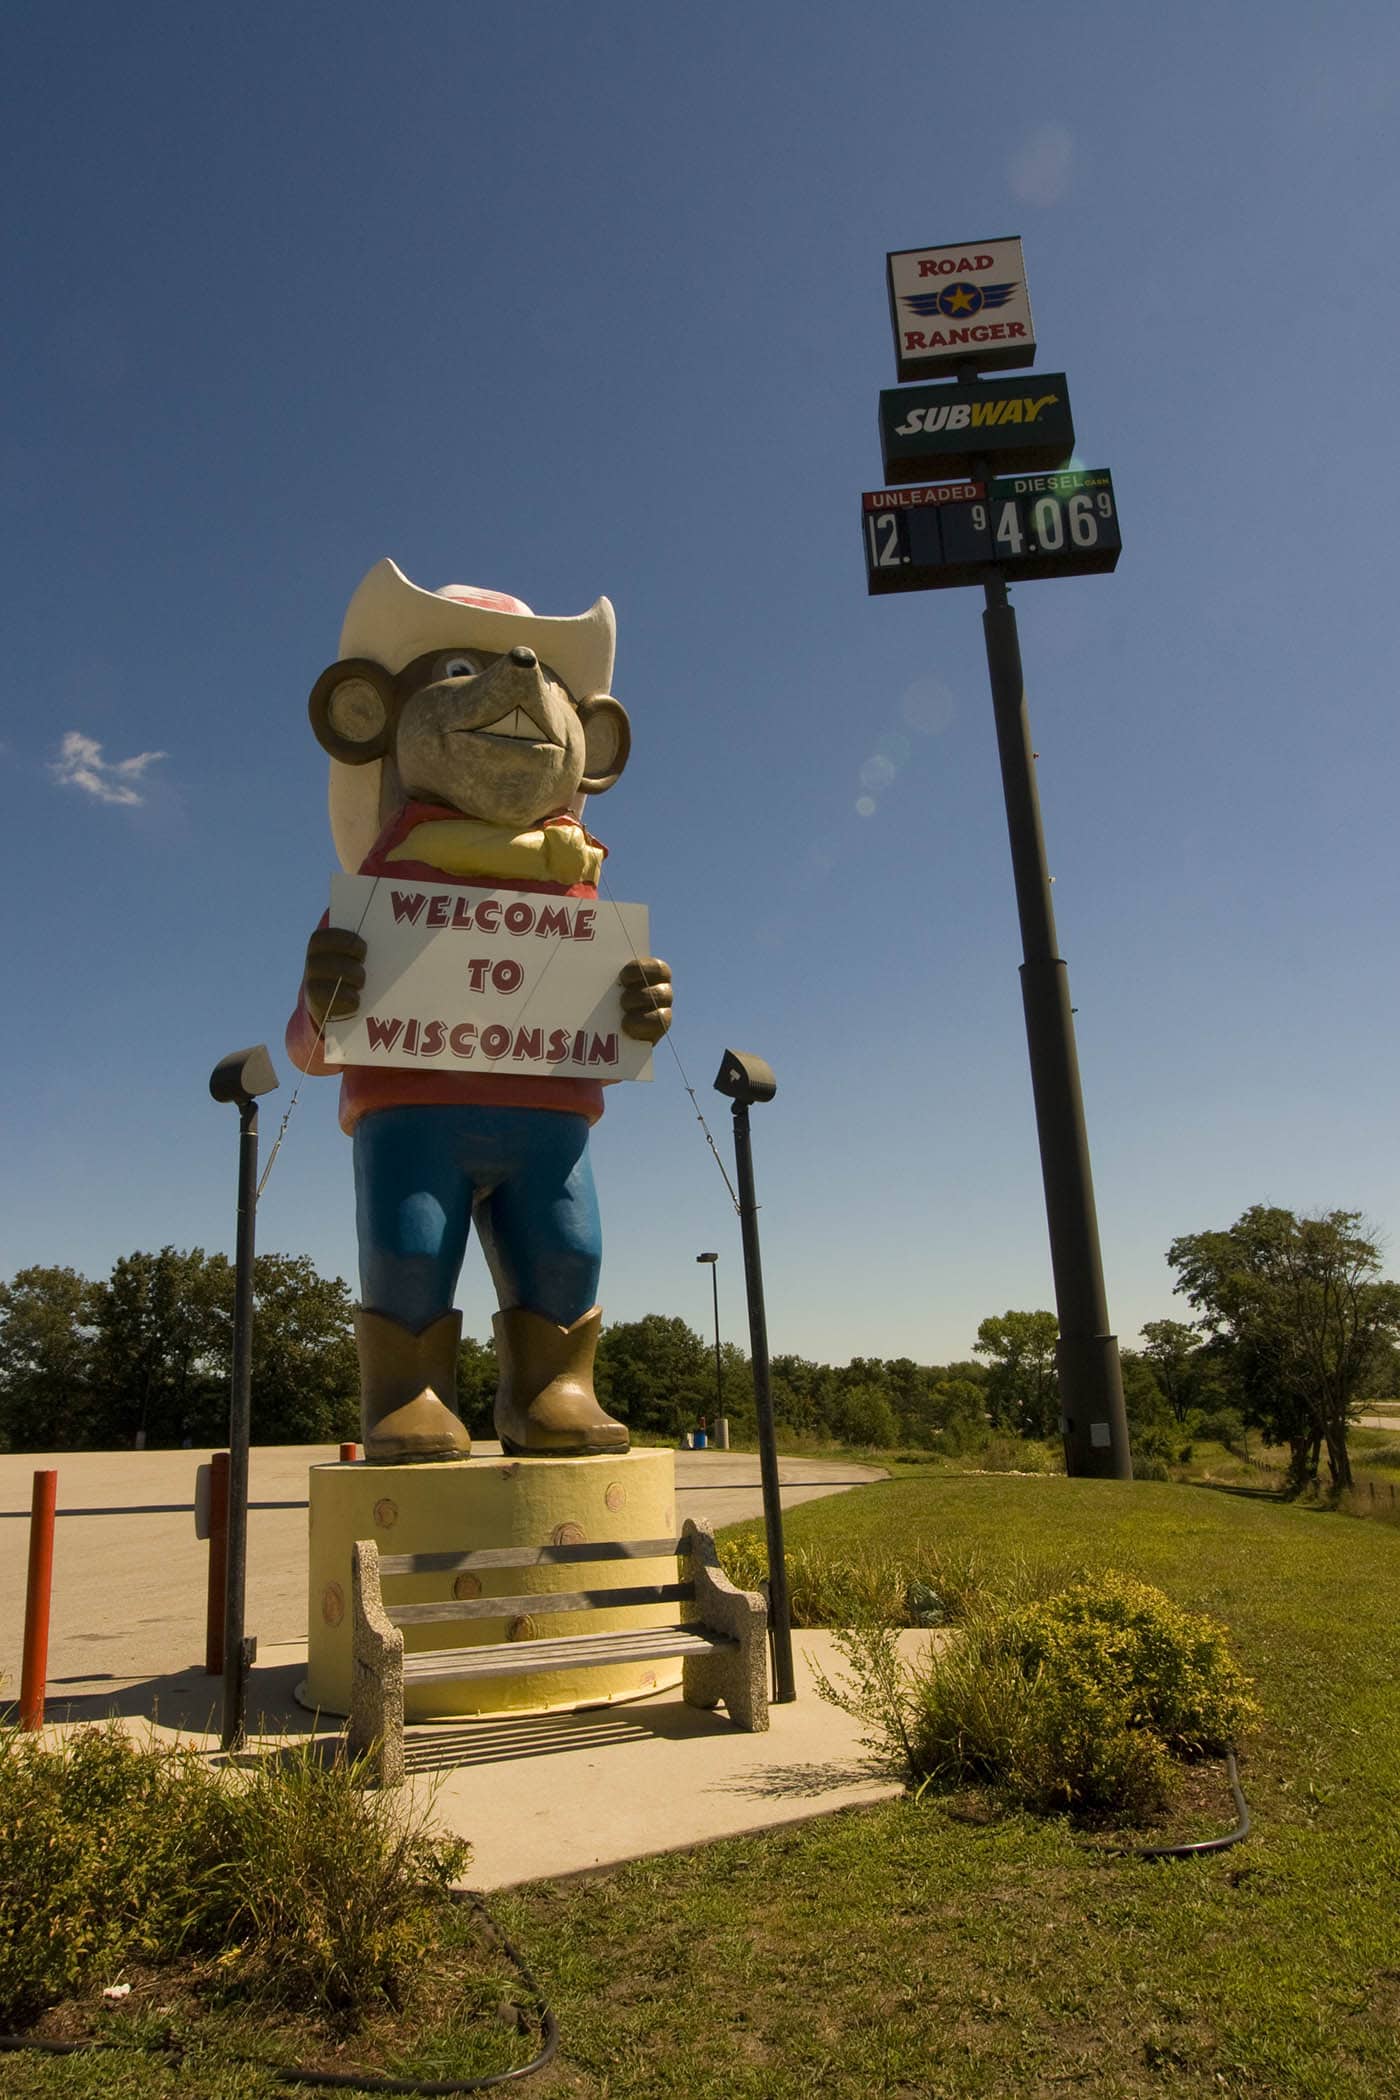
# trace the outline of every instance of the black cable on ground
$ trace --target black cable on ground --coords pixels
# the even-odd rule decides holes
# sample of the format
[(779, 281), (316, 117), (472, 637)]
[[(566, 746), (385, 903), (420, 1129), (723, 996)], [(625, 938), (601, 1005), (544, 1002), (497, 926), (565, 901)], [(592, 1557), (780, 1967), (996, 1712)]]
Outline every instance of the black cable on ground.
[[(527, 2078), (544, 2068), (558, 2052), (559, 2032), (556, 2018), (521, 1954), (496, 1923), (478, 1895), (471, 1891), (452, 1891), (454, 1900), (469, 1902), (532, 1995), (539, 2014), (543, 2047), (526, 2065), (466, 2080), (432, 2081), (390, 2078), (376, 2075), (318, 2071), (291, 2065), (269, 2065), (252, 2058), (234, 2059), (263, 2070), (285, 2084), (401, 2095), (443, 2097), (482, 2091)], [(1238, 1818), (1237, 1826), (1222, 1836), (1167, 1845), (1141, 1845), (1124, 1848), (1122, 1856), (1149, 1859), (1189, 1858), (1221, 1851), (1241, 1842), (1251, 1833), (1251, 1816), (1240, 1785), (1235, 1752), (1226, 1752), (1227, 1774)], [(28, 2050), (57, 2056), (134, 2046), (102, 2038), (79, 2041), (62, 2041), (0, 2033), (0, 2053)]]
[(1227, 1849), (1247, 1837), (1251, 1829), (1250, 1813), (1241, 1789), (1234, 1750), (1226, 1752), (1227, 1772), (1239, 1822), (1229, 1833), (1218, 1837), (1168, 1845), (1141, 1845), (1124, 1848), (1125, 1856), (1149, 1859), (1160, 1859), (1194, 1857)]
[[(447, 2096), (478, 2092), (528, 2078), (544, 2068), (558, 2052), (559, 2032), (555, 2016), (521, 1954), (496, 1923), (476, 1892), (453, 1890), (453, 1899), (471, 1904), (532, 1995), (539, 2014), (542, 2048), (528, 2063), (504, 2071), (464, 2080), (433, 2081), (395, 2078), (366, 2073), (317, 2071), (293, 2065), (270, 2064), (249, 2056), (227, 2059), (256, 2068), (285, 2084), (402, 2095)], [(55, 2056), (138, 2047), (115, 2039), (99, 2038), (77, 2041), (61, 2041), (15, 2034), (0, 2034), (0, 2052), (28, 2050)]]

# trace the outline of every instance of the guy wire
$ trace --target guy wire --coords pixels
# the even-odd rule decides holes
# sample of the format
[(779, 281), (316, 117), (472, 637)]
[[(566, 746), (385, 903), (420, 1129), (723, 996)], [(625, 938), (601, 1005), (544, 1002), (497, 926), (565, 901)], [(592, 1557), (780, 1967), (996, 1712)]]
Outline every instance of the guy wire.
[[(742, 1215), (740, 1204), (715, 1141), (702, 1112), (694, 1089), (690, 1083), (669, 1029), (663, 1039), (670, 1050), (685, 1090), (689, 1096), (705, 1138), (725, 1185), (736, 1215)], [(640, 962), (631, 934), (617, 902), (600, 869), (599, 884), (601, 891), (616, 913), (634, 960)]]

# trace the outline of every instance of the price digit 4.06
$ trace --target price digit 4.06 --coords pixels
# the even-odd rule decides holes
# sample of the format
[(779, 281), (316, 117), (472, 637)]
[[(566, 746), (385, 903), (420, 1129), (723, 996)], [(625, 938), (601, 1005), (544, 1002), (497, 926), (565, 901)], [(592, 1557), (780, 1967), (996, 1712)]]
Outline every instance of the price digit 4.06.
[(997, 505), (997, 521), (994, 532), (995, 544), (1011, 556), (1019, 556), (1023, 551), (1024, 535), (1017, 505), (1013, 499)]

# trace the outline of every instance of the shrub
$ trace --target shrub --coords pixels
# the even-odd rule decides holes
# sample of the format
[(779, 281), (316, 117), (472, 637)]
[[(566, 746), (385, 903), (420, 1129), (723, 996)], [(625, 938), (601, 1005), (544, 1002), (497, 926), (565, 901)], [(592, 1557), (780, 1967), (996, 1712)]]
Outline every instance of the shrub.
[(33, 2017), (43, 2006), (79, 1988), (88, 1973), (132, 1959), (161, 1960), (203, 1943), (221, 1902), (208, 1873), (223, 1851), (222, 1803), (216, 1783), (192, 1753), (142, 1754), (117, 1729), (80, 1731), (54, 1750), (12, 1730), (0, 1731), (0, 2021), (9, 2026)]
[(1160, 1590), (1120, 1574), (1110, 1574), (1096, 1582), (1080, 1583), (1042, 1604), (1025, 1607), (1007, 1616), (1004, 1631), (1024, 1674), (1050, 1672), (1066, 1680), (1103, 1685), (1122, 1707), (1130, 1725), (1151, 1728), (1174, 1755), (1188, 1757), (1225, 1750), (1253, 1711), (1243, 1675), (1228, 1653), (1224, 1629), (1208, 1618), (1176, 1607)]
[(936, 1448), (947, 1457), (966, 1457), (978, 1454), (987, 1444), (989, 1437), (988, 1425), (981, 1415), (953, 1414), (935, 1436)]
[(1216, 1442), (1237, 1455), (1246, 1457), (1248, 1448), (1246, 1428), (1241, 1413), (1236, 1409), (1226, 1406), (1218, 1406), (1192, 1415), (1192, 1432), (1203, 1440)]
[(1160, 1591), (1113, 1572), (1034, 1603), (974, 1613), (961, 1637), (944, 1655), (906, 1666), (889, 1629), (864, 1628), (840, 1640), (851, 1672), (841, 1687), (821, 1678), (818, 1690), (866, 1724), (866, 1742), (913, 1781), (943, 1790), (975, 1783), (993, 1784), (1030, 1809), (1104, 1820), (1144, 1820), (1165, 1805), (1172, 1757), (1188, 1758), (1228, 1748), (1256, 1712), (1218, 1625), (1175, 1607)]
[(399, 2006), (413, 1972), (437, 1934), (446, 1886), (465, 1864), (468, 1848), (403, 1819), (394, 1797), (361, 1790), (358, 1768), (341, 1760), (323, 1766), (311, 1751), (240, 1774), (217, 1775), (192, 1749), (139, 1748), (116, 1726), (78, 1731), (51, 1749), (13, 1730), (0, 1731), (0, 2027), (22, 2025), (50, 2004), (136, 1961), (155, 1966), (183, 1957), (215, 1963), (221, 1987), (238, 1995), (352, 2015), (379, 1999)]

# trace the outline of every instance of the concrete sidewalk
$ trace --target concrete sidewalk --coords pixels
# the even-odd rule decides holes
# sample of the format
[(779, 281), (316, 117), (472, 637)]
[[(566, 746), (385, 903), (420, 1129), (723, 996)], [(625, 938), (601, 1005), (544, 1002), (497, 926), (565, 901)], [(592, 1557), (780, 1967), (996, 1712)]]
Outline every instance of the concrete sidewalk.
[[(636, 1700), (563, 1713), (475, 1718), (411, 1725), (406, 1729), (407, 1804), (473, 1845), (466, 1883), (483, 1890), (604, 1870), (632, 1860), (759, 1831), (897, 1795), (902, 1785), (875, 1765), (855, 1720), (817, 1694), (814, 1665), (839, 1684), (847, 1669), (832, 1632), (799, 1630), (793, 1637), (797, 1699), (770, 1709), (771, 1729), (754, 1735), (735, 1728), (723, 1712), (686, 1707), (678, 1685)], [(46, 1736), (58, 1737), (66, 1726), (120, 1714), (136, 1742), (185, 1743), (222, 1762), (218, 1681), (190, 1673), (165, 1685), (152, 1721), (150, 1688), (50, 1705)], [(237, 1763), (312, 1744), (320, 1756), (333, 1756), (342, 1744), (341, 1725), (330, 1717), (320, 1722), (297, 1705), (293, 1693), (307, 1666), (304, 1641), (262, 1654), (248, 1681), (249, 1741)], [(906, 1654), (919, 1654), (943, 1635), (912, 1631), (898, 1636)]]
[[(406, 1753), (414, 1801), (474, 1846), (466, 1882), (483, 1890), (601, 1870), (641, 1858), (759, 1831), (898, 1795), (903, 1784), (877, 1767), (854, 1719), (821, 1698), (813, 1686), (813, 1664), (839, 1683), (846, 1669), (831, 1632), (798, 1632), (793, 1639), (797, 1699), (770, 1709), (770, 1731), (752, 1735), (736, 1729), (723, 1714), (686, 1707), (678, 1689), (629, 1704), (565, 1715), (423, 1726), (407, 1730)], [(918, 1632), (899, 1636), (906, 1653), (921, 1653), (943, 1636)]]
[[(838, 1676), (843, 1666), (831, 1633), (794, 1634), (797, 1700), (772, 1709), (770, 1731), (749, 1736), (723, 1714), (686, 1707), (676, 1686), (638, 1700), (562, 1714), (496, 1717), (411, 1726), (407, 1733), (410, 1796), (475, 1848), (467, 1879), (481, 1889), (594, 1870), (887, 1797), (900, 1788), (871, 1767), (854, 1722), (813, 1689), (812, 1664)], [(189, 1502), (200, 1452), (0, 1456), (0, 1664), (8, 1697), (17, 1697), (31, 1473), (47, 1463), (59, 1471), (59, 1508), (85, 1511), (59, 1520), (46, 1718), (56, 1726), (123, 1716), (138, 1739), (183, 1740), (217, 1754), (223, 1687), (203, 1672), (205, 1546), (194, 1540)], [(328, 1755), (339, 1741), (339, 1722), (319, 1723), (293, 1697), (306, 1668), (306, 1471), (334, 1449), (255, 1450), (250, 1470), (251, 1500), (267, 1505), (250, 1518), (249, 1630), (259, 1632), (259, 1658), (247, 1680), (251, 1755), (310, 1740)], [(758, 1459), (745, 1453), (677, 1452), (677, 1512), (722, 1524), (761, 1514)], [(881, 1478), (873, 1468), (786, 1459), (779, 1465), (785, 1507)], [(901, 1637), (923, 1647), (930, 1635)]]

